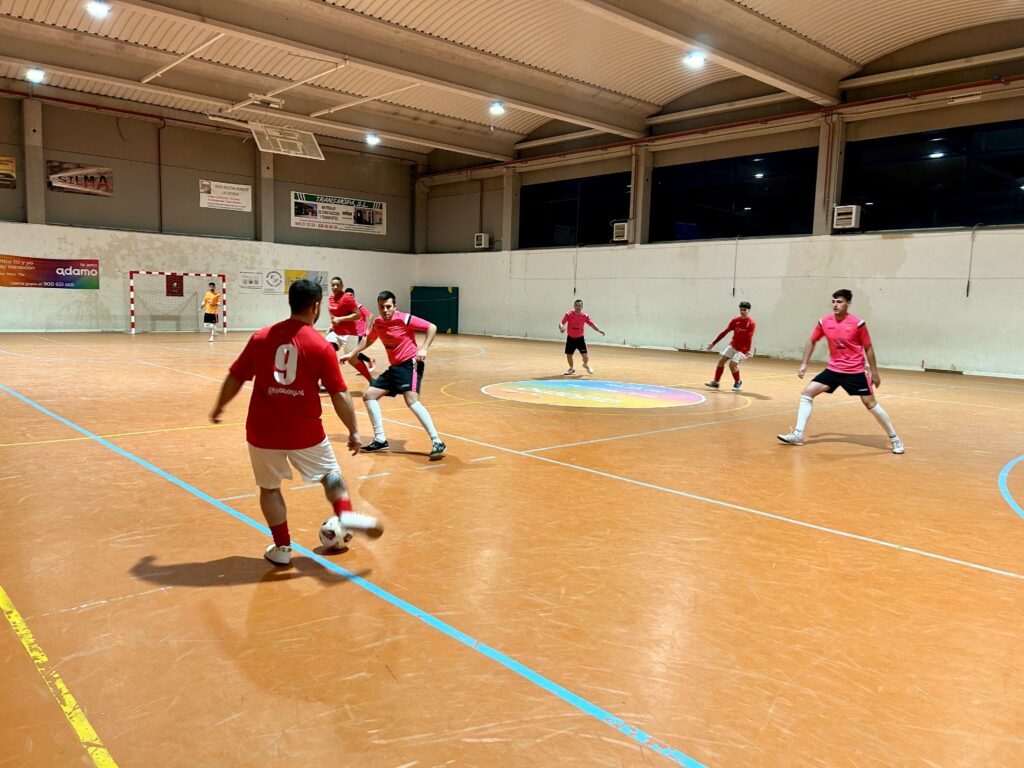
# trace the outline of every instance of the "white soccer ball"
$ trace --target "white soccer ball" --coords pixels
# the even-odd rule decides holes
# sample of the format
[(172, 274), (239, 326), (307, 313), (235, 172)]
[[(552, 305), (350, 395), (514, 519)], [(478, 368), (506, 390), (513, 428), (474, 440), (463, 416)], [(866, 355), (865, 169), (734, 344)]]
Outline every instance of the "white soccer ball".
[(342, 526), (340, 520), (337, 515), (333, 515), (322, 523), (319, 530), (319, 538), (325, 550), (337, 550), (342, 548), (351, 537), (346, 528)]

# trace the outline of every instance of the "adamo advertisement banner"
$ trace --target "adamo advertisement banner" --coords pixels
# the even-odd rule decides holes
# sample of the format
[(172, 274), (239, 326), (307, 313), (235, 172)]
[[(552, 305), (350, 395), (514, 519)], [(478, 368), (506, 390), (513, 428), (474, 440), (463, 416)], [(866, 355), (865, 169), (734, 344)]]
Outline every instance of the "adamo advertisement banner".
[(66, 260), (25, 257), (0, 254), (0, 287), (27, 288), (31, 287), (77, 289), (99, 289), (99, 260)]

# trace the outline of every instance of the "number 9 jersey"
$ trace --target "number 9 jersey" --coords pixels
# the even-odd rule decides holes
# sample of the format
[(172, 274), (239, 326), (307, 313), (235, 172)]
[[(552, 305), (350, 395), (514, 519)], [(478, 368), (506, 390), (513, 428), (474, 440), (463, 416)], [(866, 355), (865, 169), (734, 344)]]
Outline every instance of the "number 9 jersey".
[(241, 354), (230, 368), (230, 374), (240, 381), (255, 380), (246, 423), (247, 442), (258, 448), (285, 450), (299, 450), (319, 444), (326, 438), (321, 419), (322, 411), (318, 384), (322, 381), (329, 394), (346, 391), (334, 348), (310, 325), (289, 319), (257, 331), (250, 339)]

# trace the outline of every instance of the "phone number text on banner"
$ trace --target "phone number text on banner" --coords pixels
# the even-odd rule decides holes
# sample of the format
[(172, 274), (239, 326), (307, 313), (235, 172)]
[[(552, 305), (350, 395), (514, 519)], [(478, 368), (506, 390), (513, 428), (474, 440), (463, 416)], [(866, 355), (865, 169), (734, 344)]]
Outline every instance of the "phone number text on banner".
[(0, 254), (0, 287), (31, 288), (99, 289), (99, 260), (70, 260), (24, 257)]
[(291, 227), (381, 235), (386, 235), (386, 203), (377, 201), (369, 201), (350, 198), (325, 196), (292, 191)]

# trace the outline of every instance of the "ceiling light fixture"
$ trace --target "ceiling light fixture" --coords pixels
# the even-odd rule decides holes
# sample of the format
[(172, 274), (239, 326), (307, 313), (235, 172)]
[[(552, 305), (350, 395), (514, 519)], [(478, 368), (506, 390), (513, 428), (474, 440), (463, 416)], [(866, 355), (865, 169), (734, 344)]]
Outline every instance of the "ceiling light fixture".
[(946, 153), (939, 151), (933, 152), (927, 156), (931, 159), (936, 159), (944, 157)]
[(36, 68), (29, 68), (25, 75), (25, 79), (34, 84), (39, 84), (43, 82), (45, 78), (45, 73), (42, 69)]
[(702, 68), (705, 64), (707, 60), (707, 54), (701, 50), (693, 50), (686, 54), (683, 59), (684, 64), (691, 68), (696, 69)]
[(365, 142), (370, 145), (374, 146), (378, 145), (381, 141), (380, 137), (374, 133), (367, 133), (365, 137)]
[(489, 113), (493, 116), (500, 116), (505, 114), (506, 110), (503, 104), (500, 100), (495, 100), (490, 104), (489, 109)]
[(760, 172), (753, 175), (757, 179), (761, 179), (766, 175), (762, 172)]
[(100, 19), (106, 18), (110, 12), (111, 8), (110, 4), (96, 0), (92, 0), (85, 5), (85, 7), (88, 13), (95, 18)]

